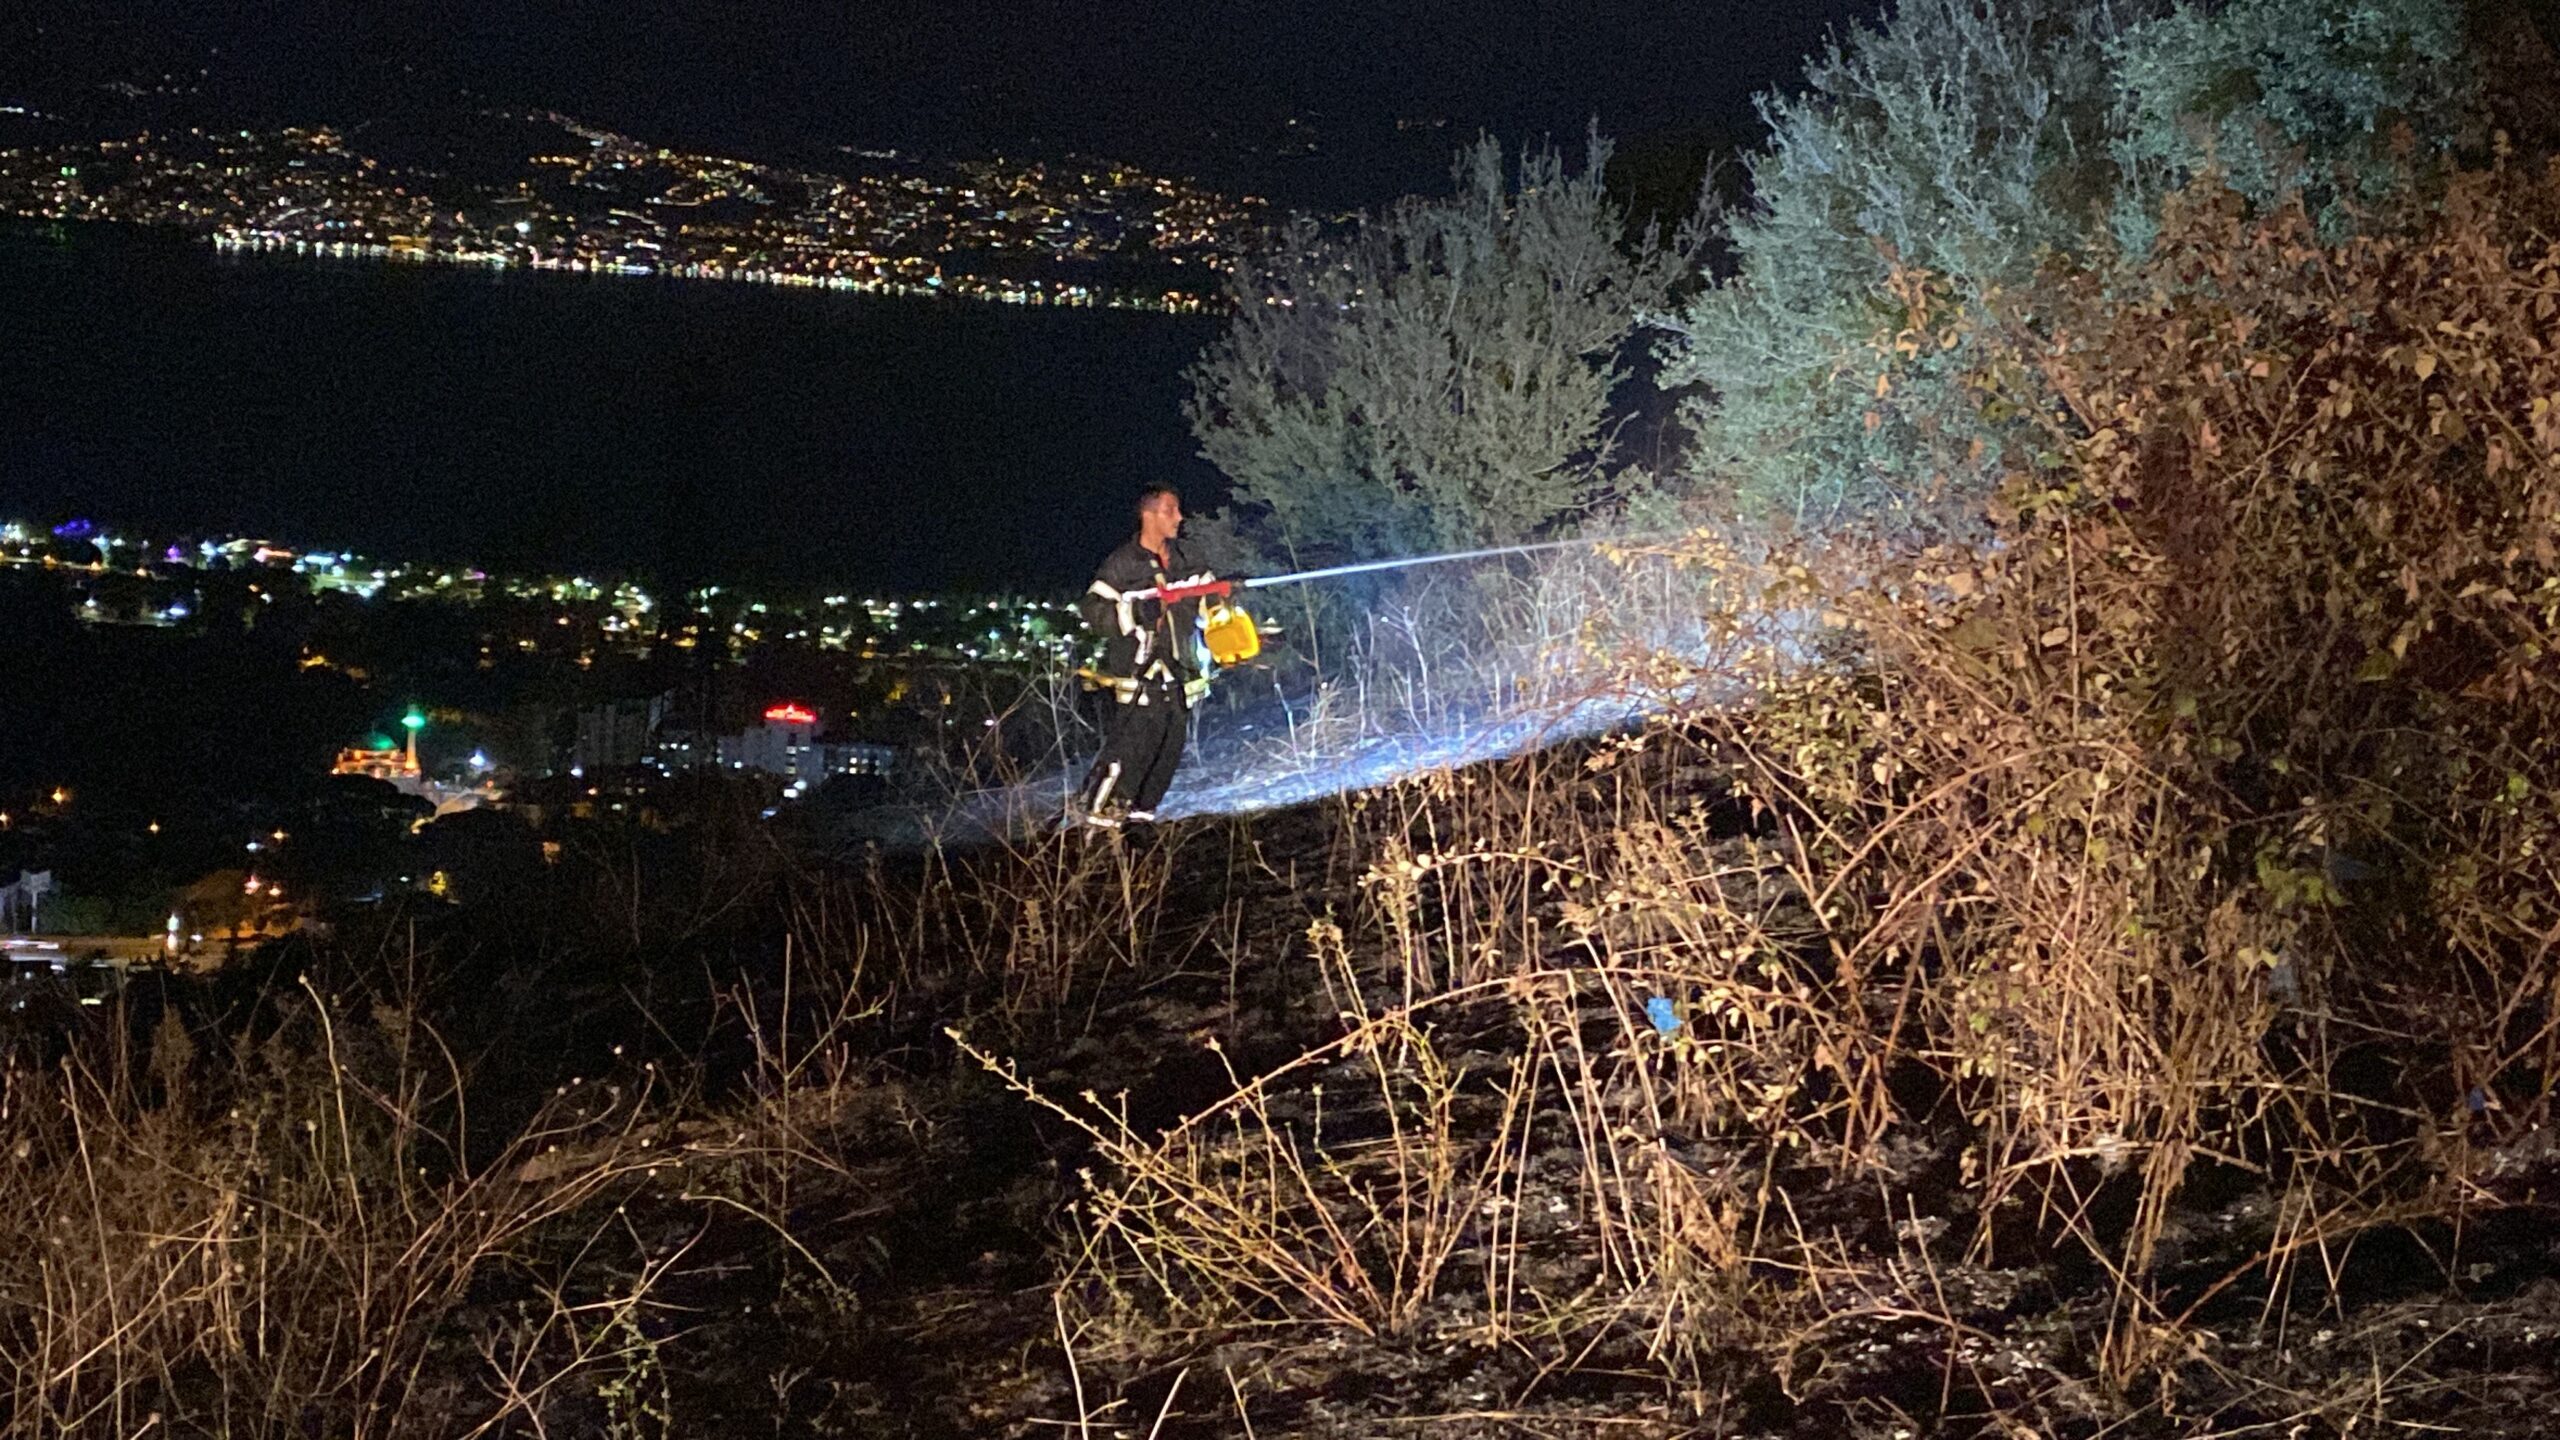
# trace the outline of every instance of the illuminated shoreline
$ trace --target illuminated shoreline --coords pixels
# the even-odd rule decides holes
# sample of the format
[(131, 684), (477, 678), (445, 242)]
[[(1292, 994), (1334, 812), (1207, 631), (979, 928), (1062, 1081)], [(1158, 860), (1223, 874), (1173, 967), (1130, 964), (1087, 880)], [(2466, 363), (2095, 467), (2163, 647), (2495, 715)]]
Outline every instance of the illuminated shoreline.
[(757, 267), (735, 268), (700, 262), (658, 267), (610, 261), (563, 260), (545, 256), (365, 242), (313, 241), (262, 232), (222, 228), (209, 236), (214, 249), (227, 253), (451, 265), (505, 271), (748, 283), (900, 298), (954, 299), (1045, 308), (1105, 309), (1174, 314), (1203, 314), (1210, 306), (1201, 295), (1179, 291), (1140, 295), (1039, 282), (995, 283), (968, 277), (950, 281), (937, 276), (923, 282), (813, 273)]

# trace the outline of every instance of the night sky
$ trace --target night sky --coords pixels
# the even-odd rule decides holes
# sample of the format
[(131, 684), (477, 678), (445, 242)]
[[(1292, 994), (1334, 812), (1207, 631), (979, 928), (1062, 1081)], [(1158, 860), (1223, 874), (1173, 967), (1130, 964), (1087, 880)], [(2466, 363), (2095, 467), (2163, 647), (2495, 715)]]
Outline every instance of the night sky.
[[(811, 158), (844, 144), (1027, 154), (1096, 153), (1179, 168), (1295, 203), (1349, 206), (1436, 184), (1450, 150), (1480, 127), (1510, 138), (1577, 135), (1592, 118), (1634, 146), (1747, 139), (1754, 91), (1790, 82), (1828, 30), (1880, 6), (1843, 0), (1786, 0), (1752, 5), (1633, 0), (1575, 6), (1529, 0), (1299, 0), (1162, 4), (892, 0), (817, 5), (766, 0), (587, 0), (330, 0), (136, 0), (92, 5), (17, 0), (0, 14), (0, 87), (53, 88), (206, 69), (205, 96), (252, 119), (352, 121), (384, 106), (468, 90), (498, 106), (550, 106), (661, 141)], [(1279, 153), (1312, 137), (1316, 156)]]

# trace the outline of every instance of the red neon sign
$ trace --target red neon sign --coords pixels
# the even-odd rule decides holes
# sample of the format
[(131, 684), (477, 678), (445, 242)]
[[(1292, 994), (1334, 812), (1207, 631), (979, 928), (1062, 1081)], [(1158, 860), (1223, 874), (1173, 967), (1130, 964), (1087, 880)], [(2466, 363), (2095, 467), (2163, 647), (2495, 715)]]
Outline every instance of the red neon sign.
[(769, 722), (787, 724), (815, 724), (820, 717), (814, 709), (792, 702), (785, 702), (768, 708), (764, 713), (764, 719)]

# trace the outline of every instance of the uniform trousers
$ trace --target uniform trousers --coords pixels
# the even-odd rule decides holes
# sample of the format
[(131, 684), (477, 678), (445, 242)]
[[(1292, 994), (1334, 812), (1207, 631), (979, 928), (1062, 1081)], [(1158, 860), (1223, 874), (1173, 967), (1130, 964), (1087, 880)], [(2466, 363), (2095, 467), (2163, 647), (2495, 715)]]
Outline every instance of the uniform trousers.
[(1115, 698), (1103, 706), (1104, 743), (1084, 784), (1084, 800), (1087, 810), (1123, 809), (1152, 812), (1160, 804), (1176, 773), (1187, 735), (1187, 712), (1179, 683), (1148, 682), (1124, 703)]

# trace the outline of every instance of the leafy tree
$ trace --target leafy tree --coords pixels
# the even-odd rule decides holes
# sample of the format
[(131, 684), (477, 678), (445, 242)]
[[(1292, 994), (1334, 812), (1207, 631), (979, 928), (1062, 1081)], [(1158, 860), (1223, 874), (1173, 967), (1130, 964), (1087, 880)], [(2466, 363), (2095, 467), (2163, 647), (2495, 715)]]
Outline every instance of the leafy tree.
[(1513, 172), (1497, 142), (1485, 137), (1456, 157), (1453, 195), (1408, 198), (1336, 235), (1303, 218), (1239, 266), (1231, 285), (1236, 317), (1193, 369), (1189, 415), (1204, 452), (1233, 482), (1232, 534), (1266, 559), (1305, 564), (1380, 556), (1423, 548), (1509, 541), (1571, 518), (1612, 491), (1611, 394), (1626, 376), (1626, 342), (1642, 316), (1658, 309), (1693, 263), (1702, 225), (1667, 240), (1657, 228), (1623, 247), (1624, 215), (1602, 185), (1610, 146), (1594, 134), (1578, 174), (1551, 145), (1523, 151)]
[(1696, 413), (1698, 471), (1760, 505), (1815, 523), (1879, 503), (1916, 502), (1957, 468), (1978, 465), (1970, 433), (1946, 434), (1947, 377), (1961, 358), (1903, 368), (1897, 391), (1864, 390), (1838, 381), (1865, 358), (1892, 306), (1887, 284), (1897, 265), (1926, 269), (1967, 294), (2026, 278), (2046, 252), (2075, 245), (2110, 197), (2108, 41), (2122, 26), (2125, 6), (2054, 0), (1908, 0), (1888, 25), (1855, 28), (1810, 65), (1801, 95), (1762, 97), (1769, 147), (1748, 162), (1755, 206), (1728, 227), (1735, 277), (1696, 298), (1681, 315), (1665, 381), (1703, 384), (1712, 404)]
[(1977, 499), (2016, 429), (1960, 393), (1966, 341), (1930, 354), (1906, 353), (1889, 381), (1876, 378), (1875, 351), (1914, 350), (1894, 274), (1931, 273), (1940, 303), (1968, 307), (2026, 284), (2056, 255), (2120, 275), (2149, 251), (2160, 198), (2214, 166), (2257, 208), (2300, 193), (2337, 228), (2356, 202), (2375, 202), (2412, 171), (2391, 144), (2405, 126), (2419, 157), (2446, 152), (2472, 131), (2476, 101), (2460, 0), (2239, 0), (2223, 5), (2041, 0), (1908, 0), (1885, 26), (1856, 28), (1809, 67), (1802, 95), (1763, 99), (1770, 146), (1750, 163), (1754, 207), (1729, 227), (1735, 274), (1685, 307), (1665, 380), (1702, 385), (1693, 473), (1761, 507), (1815, 525), (1878, 509), (1925, 515), (1940, 498)]
[[(2109, 45), (2119, 90), (2112, 148), (2121, 180), (2113, 210), (2116, 234), (2128, 254), (2146, 254), (2155, 240), (2161, 196), (2211, 168), (2259, 208), (2299, 193), (2333, 240), (2349, 227), (2351, 206), (2385, 200), (2408, 173), (2410, 160), (2440, 158), (2471, 135), (2482, 99), (2459, 7), (2444, 0), (2247, 0), (2212, 13), (2190, 5), (2129, 28)], [(2395, 154), (2404, 134), (2411, 151)]]

